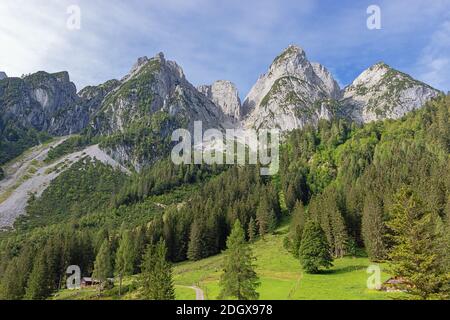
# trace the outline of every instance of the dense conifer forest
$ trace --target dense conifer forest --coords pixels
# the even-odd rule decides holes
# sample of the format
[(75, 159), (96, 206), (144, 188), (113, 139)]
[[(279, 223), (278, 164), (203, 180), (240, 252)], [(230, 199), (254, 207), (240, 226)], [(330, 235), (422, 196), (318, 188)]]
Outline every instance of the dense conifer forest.
[[(260, 176), (258, 166), (212, 166), (202, 165), (176, 166), (166, 158), (130, 176), (86, 156), (60, 175), (40, 197), (32, 196), (27, 207), (27, 214), (16, 221), (14, 229), (0, 233), (0, 299), (46, 299), (65, 285), (67, 265), (79, 265), (83, 276), (95, 275), (99, 279), (142, 273), (143, 298), (162, 299), (174, 298), (169, 264), (189, 260), (199, 260), (227, 250), (227, 239), (235, 225), (234, 239), (228, 243), (250, 242), (273, 232), (281, 220), (291, 220), (289, 233), (283, 244), (303, 265), (306, 272), (316, 272), (331, 265), (334, 259), (364, 251), (372, 261), (389, 262), (395, 275), (407, 279), (414, 288), (413, 293), (422, 298), (448, 298), (450, 266), (450, 96), (441, 96), (399, 120), (385, 120), (360, 126), (344, 120), (322, 121), (316, 126), (293, 131), (286, 136), (281, 148), (280, 170), (276, 176)], [(86, 144), (88, 138), (78, 137), (48, 155), (52, 158)], [(159, 295), (147, 284), (155, 275), (154, 265), (164, 272)], [(229, 282), (224, 290), (226, 295), (234, 291)], [(251, 290), (248, 297), (257, 297)], [(232, 275), (223, 279), (226, 284)]]

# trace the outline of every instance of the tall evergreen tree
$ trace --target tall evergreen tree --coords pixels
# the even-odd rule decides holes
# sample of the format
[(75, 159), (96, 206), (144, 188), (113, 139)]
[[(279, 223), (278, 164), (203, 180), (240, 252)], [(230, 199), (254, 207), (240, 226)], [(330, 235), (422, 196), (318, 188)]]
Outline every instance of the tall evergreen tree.
[(94, 269), (92, 277), (101, 283), (100, 287), (101, 291), (107, 284), (108, 278), (112, 276), (113, 272), (112, 259), (110, 249), (110, 242), (106, 238), (102, 244), (96, 257), (94, 265)]
[(299, 250), (301, 243), (302, 236), (306, 221), (306, 216), (305, 211), (303, 205), (300, 201), (297, 201), (295, 205), (294, 210), (292, 214), (292, 220), (290, 228), (291, 247), (290, 249), (294, 256), (294, 257), (299, 258)]
[(50, 294), (51, 290), (49, 280), (47, 264), (45, 251), (41, 251), (36, 257), (34, 263), (32, 271), (29, 277), (25, 297), (25, 299), (32, 300), (41, 300), (46, 298)]
[(220, 298), (233, 297), (239, 300), (248, 300), (257, 299), (259, 295), (256, 291), (256, 288), (260, 285), (253, 263), (254, 258), (251, 249), (245, 242), (245, 234), (239, 220), (236, 221), (230, 235), (227, 240), (227, 251), (225, 252), (223, 273), (220, 279), (220, 283), (221, 289)]
[(0, 275), (1, 282), (0, 289), (0, 298), (7, 300), (18, 300), (24, 297), (29, 276), (33, 268), (33, 262), (35, 255), (35, 249), (30, 245), (25, 245), (22, 249), (18, 257), (14, 257), (9, 261), (4, 274)]
[(276, 220), (275, 213), (269, 206), (268, 200), (267, 199), (263, 197), (260, 202), (256, 212), (256, 219), (258, 224), (259, 234), (263, 239), (266, 234), (267, 234), (271, 232), (275, 229), (276, 224)]
[(255, 220), (251, 216), (248, 226), (248, 238), (249, 242), (254, 242), (256, 238), (257, 235), (256, 226)]
[(130, 231), (126, 230), (123, 230), (121, 236), (118, 249), (116, 253), (115, 268), (115, 274), (119, 280), (119, 296), (121, 292), (122, 282), (123, 277), (128, 275), (132, 275), (134, 271), (135, 254), (135, 249), (133, 240)]
[(332, 266), (332, 258), (330, 254), (330, 248), (324, 232), (318, 223), (310, 219), (305, 225), (300, 247), (299, 254), (300, 261), (304, 270), (308, 273), (318, 273), (321, 266), (322, 267), (328, 268)]
[(402, 277), (412, 285), (411, 293), (418, 295), (421, 299), (426, 299), (440, 292), (444, 285), (450, 280), (440, 264), (438, 248), (436, 241), (435, 216), (427, 210), (420, 199), (409, 189), (403, 188), (396, 195), (394, 201), (394, 205), (390, 213), (390, 219), (387, 223), (393, 243), (393, 247), (389, 253), (390, 263), (390, 267), (394, 275)]
[(326, 188), (323, 193), (313, 199), (309, 208), (310, 216), (318, 221), (327, 238), (327, 240), (330, 246), (331, 254), (336, 258), (344, 256), (347, 247), (348, 237), (344, 220), (340, 209), (338, 205), (339, 201), (339, 197), (335, 186)]
[(207, 256), (207, 248), (208, 244), (206, 243), (205, 238), (207, 234), (205, 225), (205, 221), (200, 218), (196, 218), (193, 222), (191, 226), (190, 238), (189, 242), (187, 255), (189, 260), (193, 260), (194, 261), (199, 260)]
[(385, 236), (386, 232), (385, 223), (383, 217), (383, 211), (378, 199), (374, 195), (370, 195), (365, 198), (362, 220), (362, 235), (367, 253), (369, 257), (372, 261), (379, 261), (385, 258), (386, 251)]
[(139, 273), (143, 255), (145, 251), (146, 243), (146, 239), (144, 227), (138, 227), (134, 238), (134, 242), (135, 254), (134, 256), (135, 260), (133, 266), (134, 264), (134, 273)]
[(143, 298), (151, 300), (175, 300), (175, 293), (172, 278), (172, 265), (166, 260), (167, 253), (167, 249), (164, 241), (162, 239), (155, 245), (149, 245), (144, 255), (142, 265), (141, 281), (143, 288)]

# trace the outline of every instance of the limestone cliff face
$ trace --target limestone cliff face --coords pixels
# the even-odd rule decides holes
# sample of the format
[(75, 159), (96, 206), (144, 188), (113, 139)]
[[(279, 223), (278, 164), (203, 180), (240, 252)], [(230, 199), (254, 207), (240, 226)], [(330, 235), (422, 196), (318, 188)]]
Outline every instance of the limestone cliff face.
[(193, 131), (194, 121), (202, 121), (203, 129), (214, 128), (220, 129), (232, 123), (229, 119), (216, 104), (189, 83), (182, 70), (175, 62), (166, 60), (165, 56), (161, 53), (152, 58), (143, 57), (138, 60), (129, 73), (121, 81), (119, 86), (106, 96), (98, 112), (93, 116), (89, 126), (94, 133), (110, 137), (109, 142), (105, 144), (110, 154), (122, 163), (131, 164), (137, 169), (161, 156), (167, 149), (170, 144), (170, 138), (173, 131), (179, 128), (185, 128)]
[(161, 52), (153, 58), (149, 59), (147, 57), (139, 58), (137, 63), (133, 67), (129, 74), (122, 79), (119, 86), (103, 101), (99, 113), (95, 115), (91, 124), (96, 131), (102, 134), (109, 134), (125, 131), (131, 124), (149, 120), (156, 115), (163, 115), (175, 120), (180, 126), (191, 128), (194, 121), (202, 121), (205, 127), (220, 127), (224, 117), (223, 112), (209, 99), (187, 81), (182, 69), (175, 62), (166, 60)]
[(267, 73), (260, 77), (247, 96), (243, 104), (244, 126), (255, 128), (278, 128), (282, 131), (288, 131), (310, 124), (314, 125), (321, 119), (330, 119), (336, 117), (343, 117), (361, 123), (390, 118), (396, 119), (415, 109), (420, 108), (429, 100), (439, 95), (439, 91), (403, 73), (393, 69), (383, 63), (379, 63), (366, 70), (350, 85), (341, 91), (337, 83), (329, 71), (320, 64), (309, 62), (304, 51), (296, 46), (290, 46), (274, 60)]
[(238, 91), (236, 86), (232, 82), (224, 80), (219, 80), (210, 85), (200, 85), (197, 89), (212, 101), (213, 101), (215, 105), (221, 109), (224, 114), (232, 118), (233, 121), (239, 121), (241, 117), (241, 103)]
[(27, 130), (44, 131), (57, 136), (81, 132), (87, 129), (91, 133), (107, 137), (109, 153), (123, 162), (131, 162), (137, 168), (148, 163), (148, 159), (163, 153), (170, 142), (170, 135), (176, 128), (186, 128), (192, 130), (194, 121), (202, 121), (204, 130), (211, 128), (245, 127), (258, 129), (265, 128), (276, 128), (285, 131), (317, 124), (319, 120), (343, 117), (362, 123), (388, 118), (398, 118), (410, 111), (418, 108), (441, 92), (381, 63), (375, 65), (366, 70), (349, 86), (342, 91), (330, 72), (322, 65), (310, 62), (301, 47), (291, 45), (276, 57), (265, 74), (260, 77), (247, 95), (242, 105), (235, 85), (229, 81), (219, 80), (210, 85), (205, 85), (195, 88), (186, 78), (180, 66), (175, 62), (166, 60), (162, 52), (152, 58), (143, 57), (138, 59), (129, 72), (120, 80), (111, 80), (97, 86), (89, 86), (77, 93), (75, 86), (70, 80), (67, 72), (47, 73), (42, 71), (20, 78), (10, 78), (0, 71), (0, 141), (11, 139)]
[(120, 85), (120, 81), (116, 80), (110, 80), (97, 86), (88, 86), (81, 90), (78, 94), (79, 99), (78, 99), (77, 103), (67, 105), (62, 107), (60, 111), (51, 119), (51, 126), (53, 134), (60, 135), (64, 135), (78, 133), (85, 129), (88, 125), (91, 118), (100, 108), (106, 96)]
[(283, 131), (300, 128), (309, 123), (316, 123), (321, 119), (330, 119), (333, 115), (332, 107), (335, 99), (339, 98), (340, 90), (338, 85), (326, 68), (318, 64), (313, 64), (309, 62), (303, 49), (291, 45), (274, 60), (267, 73), (260, 77), (247, 96), (243, 105), (243, 111), (245, 118), (244, 123), (245, 127), (262, 128), (278, 128)]
[(80, 102), (80, 98), (77, 95), (75, 85), (70, 80), (67, 72), (63, 72), (51, 74), (42, 71), (27, 76), (23, 78), (6, 78), (0, 81), (0, 116), (4, 125), (10, 123), (17, 127), (32, 128), (38, 131), (46, 131), (52, 134), (57, 134), (60, 128), (55, 125), (52, 120), (55, 117), (63, 110)]
[(385, 119), (396, 119), (401, 117), (407, 113), (422, 106), (429, 100), (440, 94), (439, 91), (421, 82), (414, 79), (408, 75), (393, 69), (383, 63), (377, 63), (363, 72), (347, 87), (343, 91), (343, 97), (341, 101), (342, 109), (342, 113), (353, 120), (362, 123)]

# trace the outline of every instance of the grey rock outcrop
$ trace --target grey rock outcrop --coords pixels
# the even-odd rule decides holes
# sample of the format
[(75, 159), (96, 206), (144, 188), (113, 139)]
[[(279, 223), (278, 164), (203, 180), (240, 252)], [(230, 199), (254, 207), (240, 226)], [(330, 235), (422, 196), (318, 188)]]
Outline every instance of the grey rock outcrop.
[(6, 78), (0, 82), (0, 116), (5, 124), (9, 122), (14, 124), (14, 126), (26, 128), (32, 128), (38, 131), (46, 131), (54, 135), (59, 129), (52, 124), (52, 118), (56, 116), (64, 109), (72, 105), (77, 104), (80, 100), (76, 93), (76, 87), (70, 80), (67, 72), (62, 72), (51, 74), (41, 71), (22, 78)]
[(202, 85), (197, 88), (202, 93), (212, 101), (220, 108), (224, 114), (230, 117), (235, 121), (239, 121), (241, 117), (241, 103), (238, 91), (236, 86), (232, 82), (224, 80), (219, 80), (210, 85)]
[(7, 76), (5, 72), (0, 71), (0, 80), (2, 80), (6, 78), (7, 78)]
[(165, 59), (161, 52), (153, 58), (140, 58), (128, 75), (123, 78), (119, 86), (103, 101), (100, 111), (94, 118), (91, 124), (96, 131), (102, 134), (109, 134), (125, 131), (127, 127), (133, 123), (154, 117), (156, 115), (167, 116), (172, 118), (185, 127), (192, 128), (194, 121), (202, 121), (205, 128), (212, 127), (220, 127), (224, 116), (223, 112), (211, 101), (197, 90), (194, 86), (187, 81), (181, 67), (174, 62)]
[(88, 86), (81, 90), (78, 94), (79, 99), (76, 103), (65, 106), (56, 115), (52, 117), (50, 126), (52, 134), (59, 135), (66, 135), (80, 132), (87, 127), (91, 118), (100, 108), (106, 96), (120, 85), (120, 81), (116, 80), (110, 80), (97, 86)]
[(277, 128), (283, 131), (288, 131), (296, 128), (300, 128), (307, 124), (317, 123), (321, 119), (329, 119), (333, 116), (331, 107), (339, 96), (340, 88), (329, 72), (322, 66), (318, 64), (311, 64), (307, 58), (305, 52), (299, 47), (291, 45), (274, 60), (267, 73), (260, 77), (250, 91), (243, 104), (244, 121), (245, 127), (262, 128)]
[(414, 79), (410, 76), (394, 69), (383, 63), (379, 63), (372, 66), (363, 72), (347, 87), (343, 91), (343, 98), (341, 102), (342, 107), (341, 110), (343, 114), (355, 121), (362, 123), (385, 119), (397, 119), (403, 116), (407, 113), (421, 107), (429, 100), (439, 95), (439, 91), (421, 82)]
[[(111, 92), (104, 100), (100, 109), (93, 117), (90, 123), (91, 130), (98, 134), (116, 137), (122, 137), (107, 145), (108, 153), (120, 162), (126, 164), (130, 164), (138, 170), (143, 166), (162, 156), (163, 151), (170, 143), (170, 136), (175, 129), (182, 128), (189, 129), (192, 133), (195, 121), (201, 121), (203, 130), (211, 128), (223, 128), (232, 124), (229, 118), (209, 99), (188, 82), (181, 67), (174, 62), (166, 60), (165, 56), (161, 53), (150, 59), (146, 58), (140, 58), (128, 75), (123, 78), (120, 85)], [(145, 152), (134, 147), (132, 143), (147, 143), (151, 138), (152, 143)], [(134, 137), (134, 141), (130, 143), (129, 135)], [(135, 142), (145, 138), (147, 142)], [(129, 132), (132, 127), (133, 132)]]

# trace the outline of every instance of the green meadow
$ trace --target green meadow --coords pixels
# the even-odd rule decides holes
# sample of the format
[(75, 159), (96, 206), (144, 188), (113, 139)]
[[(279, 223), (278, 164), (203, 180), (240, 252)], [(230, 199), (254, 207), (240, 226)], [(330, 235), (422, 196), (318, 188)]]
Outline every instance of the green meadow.
[[(256, 259), (254, 263), (260, 279), (261, 284), (258, 290), (261, 299), (274, 300), (375, 300), (398, 299), (404, 298), (406, 294), (398, 293), (390, 293), (367, 289), (367, 280), (371, 274), (366, 273), (368, 266), (372, 264), (367, 257), (347, 257), (335, 260), (333, 267), (318, 274), (307, 274), (302, 272), (300, 264), (283, 246), (283, 240), (287, 232), (288, 225), (284, 225), (273, 234), (257, 241), (251, 245)], [(222, 270), (223, 253), (199, 261), (191, 262), (185, 262), (174, 265), (174, 279), (176, 298), (180, 300), (195, 300), (195, 291), (187, 286), (197, 285), (204, 291), (205, 299), (212, 300), (217, 299), (220, 292), (219, 281)], [(139, 299), (139, 290), (137, 286), (137, 276), (124, 278), (122, 296), (118, 296), (118, 287), (105, 291), (100, 295), (98, 291), (93, 288), (78, 290), (62, 290), (57, 293), (54, 299)], [(390, 276), (386, 271), (386, 265), (380, 263), (381, 272), (381, 280), (385, 282)]]

